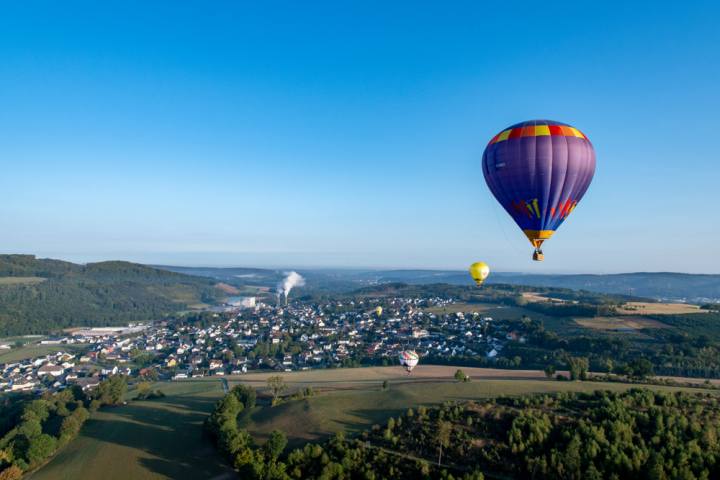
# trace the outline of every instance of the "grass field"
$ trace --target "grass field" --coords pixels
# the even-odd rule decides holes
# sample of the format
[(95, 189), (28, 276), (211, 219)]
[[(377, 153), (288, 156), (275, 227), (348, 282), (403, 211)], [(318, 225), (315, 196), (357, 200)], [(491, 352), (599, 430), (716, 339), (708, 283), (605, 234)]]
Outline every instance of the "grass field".
[[(226, 378), (231, 386), (241, 382), (260, 388), (259, 405), (241, 422), (261, 444), (272, 429), (282, 429), (288, 436), (292, 448), (311, 440), (320, 440), (340, 430), (354, 433), (417, 406), (485, 398), (490, 396), (565, 391), (624, 390), (632, 386), (618, 383), (562, 382), (548, 380), (538, 371), (463, 368), (472, 378), (471, 383), (455, 383), (451, 377), (457, 367), (428, 365), (420, 367), (408, 377), (400, 367), (319, 370), (281, 374), (289, 387), (288, 393), (305, 386), (312, 386), (318, 395), (306, 399), (289, 401), (276, 407), (267, 406), (265, 382), (273, 373), (256, 373)], [(130, 403), (126, 406), (101, 410), (85, 425), (79, 437), (58, 454), (50, 463), (28, 477), (33, 480), (87, 480), (100, 478), (106, 480), (182, 478), (195, 479), (217, 479), (234, 478), (231, 471), (202, 435), (202, 422), (223, 393), (220, 380), (215, 377), (177, 382), (162, 382), (154, 385), (167, 395), (164, 399)], [(389, 380), (389, 390), (381, 391), (382, 380)], [(652, 386), (657, 390), (675, 390), (679, 388)], [(691, 389), (697, 391), (720, 392), (711, 390)]]
[(563, 299), (551, 297), (544, 296), (539, 294), (535, 292), (525, 292), (521, 296), (530, 302), (547, 302), (549, 301), (559, 303), (567, 303), (567, 301)]
[(0, 277), (0, 286), (7, 285), (31, 284), (35, 284), (40, 283), (46, 281), (46, 279), (41, 277)]
[(642, 329), (646, 329), (669, 328), (669, 326), (659, 321), (641, 317), (594, 317), (590, 318), (576, 318), (575, 322), (583, 327), (595, 330), (614, 331), (625, 333), (635, 333)]
[(202, 436), (202, 423), (217, 401), (223, 394), (220, 382), (216, 380), (212, 382), (163, 383), (160, 388), (169, 396), (161, 400), (131, 402), (126, 406), (101, 410), (94, 415), (83, 428), (79, 437), (58, 454), (51, 462), (26, 478), (34, 480), (80, 480), (84, 479), (123, 480), (134, 479), (143, 480), (173, 478), (194, 479), (213, 479), (236, 478), (210, 442)]
[(707, 313), (707, 311), (701, 309), (696, 305), (680, 303), (658, 303), (636, 302), (628, 302), (617, 309), (618, 313), (626, 315), (674, 315), (696, 313)]
[(61, 351), (70, 352), (78, 352), (88, 347), (84, 347), (72, 345), (50, 345), (28, 344), (22, 347), (9, 350), (0, 350), (0, 363), (8, 363), (43, 356), (52, 353)]
[[(396, 416), (420, 405), (432, 406), (447, 401), (465, 401), (504, 395), (517, 395), (533, 393), (549, 393), (562, 391), (583, 392), (598, 390), (622, 391), (634, 386), (620, 383), (578, 382), (561, 382), (546, 379), (541, 371), (463, 368), (464, 372), (472, 377), (471, 383), (457, 383), (451, 378), (457, 367), (443, 366), (425, 366), (408, 377), (399, 372), (400, 368), (388, 367), (300, 372), (283, 376), (291, 389), (312, 385), (319, 395), (301, 400), (291, 401), (276, 407), (258, 406), (242, 423), (261, 444), (272, 430), (278, 429), (287, 433), (290, 447), (298, 447), (306, 442), (323, 439), (341, 430), (350, 433), (356, 433), (376, 424), (384, 423), (389, 416)], [(262, 387), (266, 376), (255, 374), (247, 383)], [(680, 387), (646, 386), (651, 389), (670, 391), (688, 389)], [(382, 392), (381, 385), (383, 380), (389, 380), (389, 389)], [(691, 391), (704, 391), (698, 388)]]

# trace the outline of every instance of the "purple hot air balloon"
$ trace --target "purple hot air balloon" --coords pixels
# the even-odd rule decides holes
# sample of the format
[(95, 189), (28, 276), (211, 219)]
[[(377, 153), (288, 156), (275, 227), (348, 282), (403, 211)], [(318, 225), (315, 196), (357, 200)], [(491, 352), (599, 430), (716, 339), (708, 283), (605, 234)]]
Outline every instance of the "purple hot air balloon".
[(483, 173), (491, 192), (523, 231), (535, 248), (533, 259), (542, 260), (541, 244), (550, 237), (576, 206), (587, 190), (593, 177), (596, 163), (594, 149), (588, 138), (577, 129), (563, 123), (545, 120), (533, 120), (516, 124), (497, 134), (488, 144), (483, 155)]

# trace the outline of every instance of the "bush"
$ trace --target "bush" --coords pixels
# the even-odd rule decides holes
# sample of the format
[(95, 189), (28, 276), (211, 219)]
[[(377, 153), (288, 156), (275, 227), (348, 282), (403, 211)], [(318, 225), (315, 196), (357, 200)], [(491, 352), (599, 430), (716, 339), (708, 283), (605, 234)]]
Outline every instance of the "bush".
[(460, 382), (468, 382), (470, 377), (466, 375), (463, 370), (459, 369), (455, 372), (454, 376), (455, 380), (459, 381)]
[(22, 477), (22, 473), (23, 473), (22, 469), (17, 466), (13, 464), (9, 466), (0, 472), (0, 480), (18, 480)]

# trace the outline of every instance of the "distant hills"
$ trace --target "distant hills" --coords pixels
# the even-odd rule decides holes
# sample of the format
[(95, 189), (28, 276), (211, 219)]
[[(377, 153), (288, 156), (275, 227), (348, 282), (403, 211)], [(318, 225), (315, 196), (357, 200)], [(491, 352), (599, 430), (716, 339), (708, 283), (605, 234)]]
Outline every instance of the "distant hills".
[(622, 294), (664, 300), (697, 303), (720, 303), (720, 275), (714, 274), (690, 274), (667, 272), (640, 272), (632, 273), (597, 275), (582, 274), (574, 275), (548, 275), (498, 274), (493, 281), (504, 283), (580, 289), (603, 293)]
[[(689, 274), (668, 272), (652, 273), (631, 273), (595, 275), (587, 274), (533, 274), (493, 272), (487, 282), (520, 285), (566, 288), (577, 290), (581, 289), (601, 293), (620, 294), (664, 300), (672, 300), (705, 303), (703, 302), (720, 301), (720, 275)], [(377, 282), (434, 283), (445, 283), (467, 285), (472, 283), (465, 271), (403, 270), (390, 271), (368, 272), (362, 277)]]
[[(601, 293), (618, 294), (662, 300), (669, 300), (701, 303), (710, 302), (720, 302), (720, 275), (690, 274), (666, 272), (652, 273), (631, 273), (595, 275), (587, 274), (531, 274), (496, 272), (491, 274), (488, 283), (498, 283), (547, 287), (567, 288), (575, 290), (584, 290)], [(373, 272), (364, 276), (377, 282), (434, 283), (445, 283), (465, 285), (472, 283), (465, 271), (397, 270), (399, 271)]]
[[(682, 301), (698, 303), (720, 302), (720, 275), (687, 274), (681, 273), (631, 273), (598, 275), (582, 274), (573, 275), (555, 274), (533, 274), (493, 272), (487, 283), (503, 283), (507, 284), (565, 288), (602, 293), (627, 295), (661, 300)], [(447, 283), (455, 285), (473, 285), (466, 271), (448, 270), (379, 270), (343, 269), (297, 269), (307, 280), (306, 290), (319, 290), (343, 292), (369, 285), (398, 282), (413, 284)], [(273, 287), (283, 275), (283, 270), (250, 269), (246, 268), (212, 268), (168, 267), (157, 267), (188, 274), (202, 275), (236, 284), (249, 284)]]
[(112, 261), (81, 265), (52, 259), (39, 259), (31, 255), (0, 255), (0, 336), (27, 334), (42, 334), (73, 326), (97, 326), (154, 320), (194, 305), (213, 303), (227, 294), (217, 287), (217, 282), (211, 279), (171, 272), (128, 262)]
[[(272, 292), (287, 272), (281, 269), (150, 266), (118, 261), (101, 262), (82, 265), (51, 259), (39, 259), (31, 255), (0, 255), (0, 336), (46, 333), (73, 326), (99, 326), (157, 319), (181, 310), (215, 303), (233, 292), (233, 287), (264, 287)], [(720, 302), (720, 275), (706, 275), (671, 273), (635, 273), (604, 275), (546, 275), (494, 272), (487, 283), (495, 283), (564, 288), (602, 293), (698, 303)], [(369, 286), (390, 283), (472, 285), (467, 272), (447, 270), (297, 269), (306, 278), (307, 286), (295, 288), (291, 297), (299, 298), (308, 293), (343, 293)], [(258, 292), (255, 288), (243, 291)]]

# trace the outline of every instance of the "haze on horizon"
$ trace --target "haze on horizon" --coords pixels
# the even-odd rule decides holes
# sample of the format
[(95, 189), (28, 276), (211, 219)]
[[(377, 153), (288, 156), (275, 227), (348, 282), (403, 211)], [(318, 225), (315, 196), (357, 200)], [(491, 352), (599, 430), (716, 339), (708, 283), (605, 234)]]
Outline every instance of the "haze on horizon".
[[(91, 3), (19, 2), (3, 4), (0, 21), (0, 159), (0, 253), (27, 253), (82, 262), (121, 259), (157, 264), (227, 266), (423, 268), (463, 269), (480, 258), (497, 270), (539, 273), (661, 271), (720, 273), (717, 189), (720, 169), (717, 152), (720, 59), (717, 3), (693, 2), (568, 5), (531, 2), (486, 6), (467, 1), (448, 5), (395, 2), (216, 4), (156, 2)], [(535, 117), (567, 122), (587, 133), (597, 152), (597, 171), (586, 197), (545, 248), (546, 262), (531, 262), (531, 246), (487, 190), (479, 163), (487, 141), (508, 125)]]

